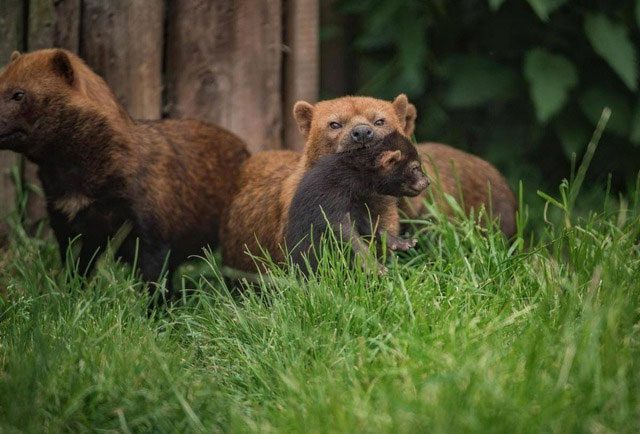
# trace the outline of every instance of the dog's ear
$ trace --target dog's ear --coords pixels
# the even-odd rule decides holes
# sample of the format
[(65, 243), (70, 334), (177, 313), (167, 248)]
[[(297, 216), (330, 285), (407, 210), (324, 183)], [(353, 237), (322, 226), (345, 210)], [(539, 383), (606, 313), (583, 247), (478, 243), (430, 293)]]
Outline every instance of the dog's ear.
[(313, 117), (314, 107), (313, 105), (305, 101), (298, 101), (294, 106), (293, 111), (293, 115), (295, 119), (299, 129), (305, 140), (306, 140), (309, 134)]
[(402, 158), (402, 154), (400, 150), (393, 151), (385, 151), (381, 153), (378, 159), (378, 165), (385, 171), (391, 170)]
[(416, 108), (414, 104), (409, 103), (407, 107), (405, 119), (404, 130), (406, 136), (410, 137), (414, 134), (415, 130), (415, 125), (417, 116), (417, 112)]
[(75, 73), (69, 57), (63, 50), (57, 50), (54, 54), (52, 58), (51, 64), (55, 72), (61, 76), (69, 85), (73, 85), (75, 78)]
[(398, 119), (402, 123), (400, 124), (404, 123), (406, 117), (407, 107), (409, 103), (407, 98), (405, 94), (400, 94), (392, 101), (392, 105)]

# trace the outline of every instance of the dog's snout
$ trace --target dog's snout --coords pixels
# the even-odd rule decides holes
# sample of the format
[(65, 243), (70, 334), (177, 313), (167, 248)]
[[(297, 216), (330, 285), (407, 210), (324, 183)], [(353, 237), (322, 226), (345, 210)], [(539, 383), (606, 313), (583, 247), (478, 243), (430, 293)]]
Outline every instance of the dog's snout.
[(363, 143), (367, 143), (373, 139), (373, 130), (369, 125), (361, 124), (354, 127), (351, 132), (351, 138), (356, 142)]

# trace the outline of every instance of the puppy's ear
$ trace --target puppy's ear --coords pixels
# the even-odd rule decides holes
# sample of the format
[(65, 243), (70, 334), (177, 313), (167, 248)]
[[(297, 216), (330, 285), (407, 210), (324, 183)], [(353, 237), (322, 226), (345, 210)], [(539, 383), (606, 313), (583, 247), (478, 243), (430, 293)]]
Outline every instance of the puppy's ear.
[(13, 51), (10, 56), (10, 63), (13, 62), (18, 59), (21, 55), (21, 53), (20, 52), (16, 50), (17, 51)]
[(299, 129), (304, 139), (306, 140), (309, 134), (313, 117), (314, 107), (313, 105), (305, 101), (298, 101), (294, 106), (293, 110), (293, 114), (296, 121)]
[(396, 164), (402, 159), (402, 154), (400, 150), (396, 150), (394, 151), (385, 151), (381, 153), (378, 159), (378, 163), (379, 167), (386, 171), (391, 170), (395, 164)]
[(69, 85), (73, 85), (75, 78), (75, 73), (69, 57), (63, 50), (57, 50), (54, 54), (51, 63), (54, 71), (64, 79)]
[(415, 124), (417, 116), (417, 112), (416, 108), (413, 104), (409, 103), (407, 107), (405, 119), (404, 131), (407, 136), (410, 137), (414, 134), (415, 130)]

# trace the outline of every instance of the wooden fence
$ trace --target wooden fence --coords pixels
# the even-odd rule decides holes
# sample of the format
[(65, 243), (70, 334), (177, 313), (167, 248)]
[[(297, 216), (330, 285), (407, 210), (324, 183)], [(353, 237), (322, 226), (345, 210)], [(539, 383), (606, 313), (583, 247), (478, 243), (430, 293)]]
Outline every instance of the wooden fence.
[[(62, 47), (77, 53), (110, 84), (119, 100), (135, 118), (187, 117), (207, 120), (228, 128), (246, 141), (252, 151), (283, 148), (299, 149), (302, 143), (291, 115), (292, 104), (298, 99), (317, 100), (319, 76), (319, 0), (0, 0), (0, 65), (7, 63), (12, 50), (29, 51), (47, 47)], [(18, 181), (37, 186), (34, 166), (14, 154), (0, 150), (0, 236), (6, 216), (16, 205), (15, 177), (10, 176), (12, 168), (18, 168)], [(43, 199), (32, 193), (27, 208), (27, 225), (44, 216)]]

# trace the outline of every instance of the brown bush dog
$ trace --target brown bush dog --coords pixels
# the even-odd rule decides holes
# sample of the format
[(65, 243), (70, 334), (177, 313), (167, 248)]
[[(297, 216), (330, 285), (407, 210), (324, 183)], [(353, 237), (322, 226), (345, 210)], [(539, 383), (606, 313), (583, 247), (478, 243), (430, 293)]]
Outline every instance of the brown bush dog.
[[(314, 105), (301, 101), (294, 106), (294, 116), (305, 141), (303, 153), (291, 151), (267, 151), (254, 154), (243, 165), (240, 178), (240, 189), (228, 209), (221, 228), (221, 242), (224, 264), (243, 271), (255, 271), (256, 267), (253, 259), (247, 252), (261, 257), (266, 251), (275, 262), (283, 262), (283, 244), (289, 206), (303, 175), (321, 156), (367, 146), (376, 138), (397, 132), (407, 136), (407, 127), (413, 128), (415, 118), (407, 120), (407, 116), (415, 115), (405, 95), (400, 95), (392, 102), (366, 97), (349, 96), (320, 102)], [(399, 238), (399, 221), (397, 198), (389, 196), (381, 196), (371, 214), (379, 218), (378, 226), (381, 232), (387, 232), (388, 246), (393, 249), (409, 249), (412, 243)]]
[(425, 171), (432, 183), (431, 189), (417, 197), (401, 199), (400, 208), (407, 217), (412, 218), (424, 216), (427, 211), (425, 205), (425, 199), (430, 200), (432, 195), (439, 209), (449, 216), (453, 216), (453, 210), (444, 198), (445, 194), (450, 195), (460, 203), (468, 215), (484, 208), (491, 219), (498, 219), (501, 230), (510, 239), (516, 232), (516, 212), (518, 208), (516, 198), (504, 177), (495, 167), (488, 162), (476, 156), (443, 144), (435, 143), (424, 143), (416, 145), (421, 156)]
[(37, 165), (47, 202), (48, 214), (64, 261), (69, 240), (81, 235), (79, 270), (90, 273), (96, 251), (104, 249), (109, 238), (127, 221), (132, 225), (117, 254), (131, 264), (138, 248), (137, 260), (143, 280), (157, 281), (168, 255), (167, 271), (170, 283), (172, 271), (189, 255), (201, 253), (201, 246), (217, 244), (221, 215), (238, 186), (240, 166), (250, 155), (238, 137), (219, 127), (192, 120), (170, 120), (147, 122), (135, 122), (119, 104), (106, 83), (74, 54), (60, 49), (46, 49), (27, 54), (14, 53), (8, 66), (0, 76), (0, 149), (8, 149), (23, 154)]

